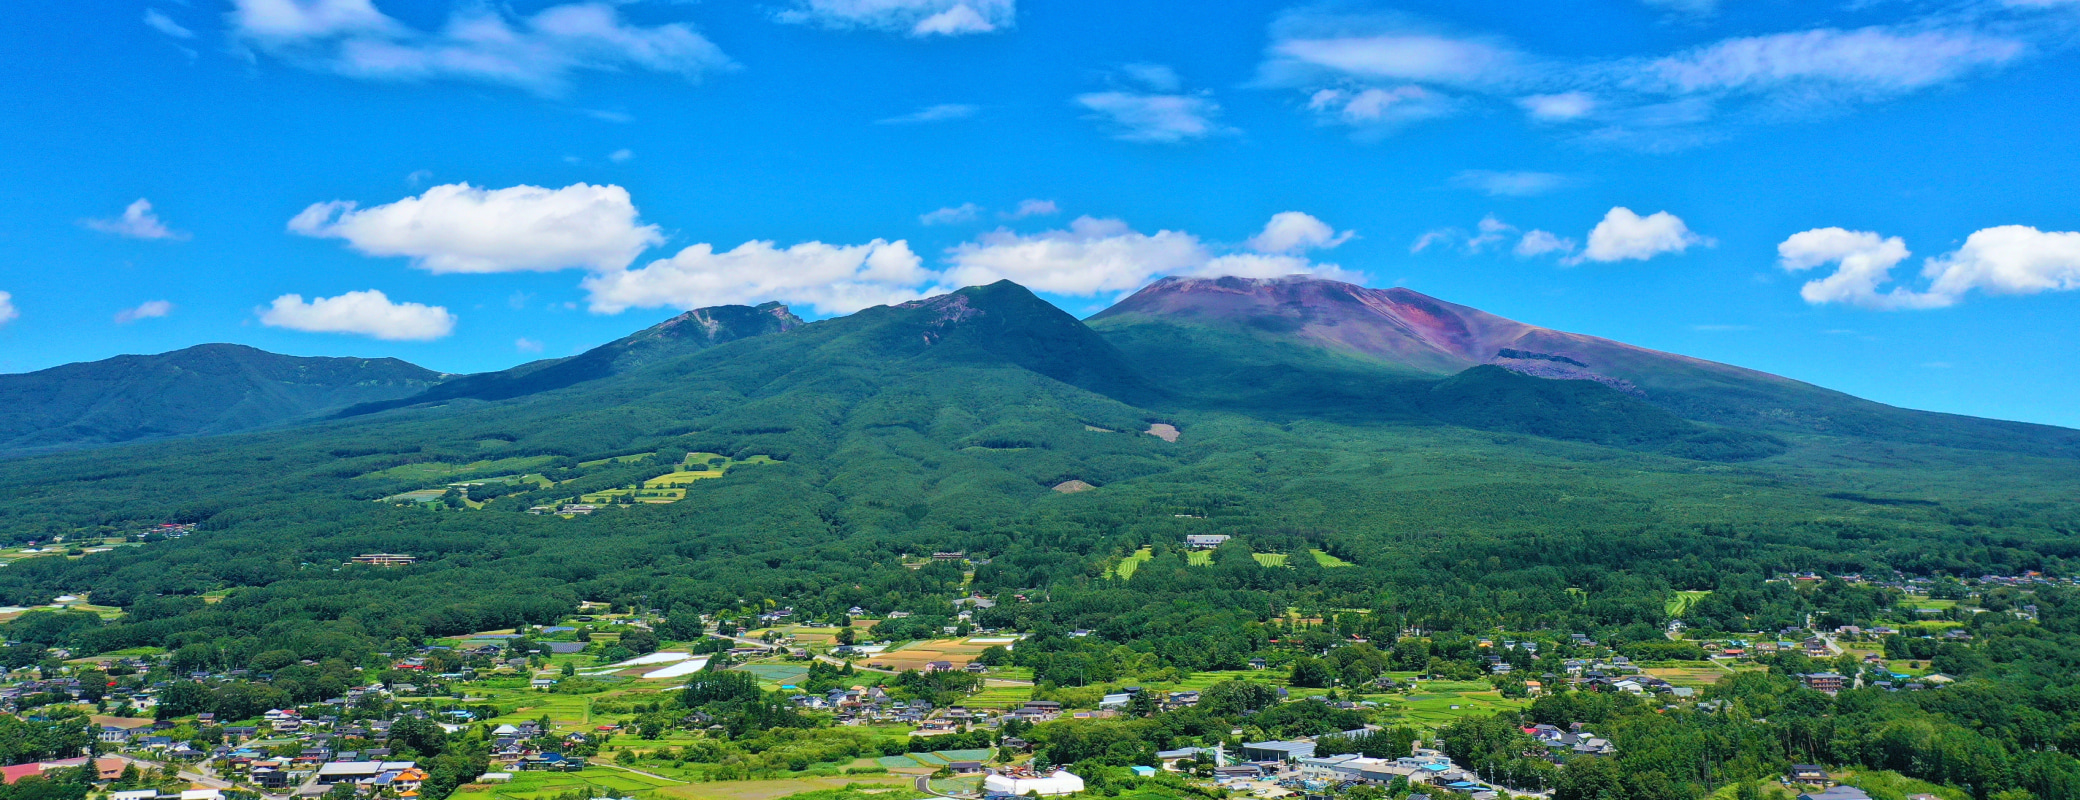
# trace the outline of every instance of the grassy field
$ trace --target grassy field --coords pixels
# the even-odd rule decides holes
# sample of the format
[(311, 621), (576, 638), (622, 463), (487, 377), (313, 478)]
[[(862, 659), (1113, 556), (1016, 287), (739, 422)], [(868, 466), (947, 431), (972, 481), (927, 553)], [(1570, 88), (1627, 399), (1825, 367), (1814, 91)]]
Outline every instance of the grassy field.
[(1267, 567), (1281, 567), (1285, 566), (1289, 555), (1282, 553), (1253, 553), (1252, 556), (1260, 565)]
[(1138, 550), (1134, 554), (1123, 559), (1107, 574), (1122, 580), (1130, 579), (1139, 566), (1153, 558), (1153, 554), (1150, 548), (1145, 547)]
[(1671, 616), (1680, 616), (1697, 602), (1712, 592), (1708, 590), (1677, 591), (1667, 602), (1665, 610)]
[(1355, 565), (1319, 549), (1311, 549), (1310, 552), (1319, 565), (1326, 568), (1347, 567)]
[(1409, 695), (1392, 697), (1382, 702), (1386, 717), (1402, 720), (1433, 730), (1466, 716), (1490, 716), (1499, 712), (1521, 710), (1529, 705), (1528, 700), (1502, 698), (1500, 692), (1483, 681), (1422, 681), (1415, 684), (1415, 688)]
[(401, 465), (369, 473), (362, 477), (423, 481), (438, 480), (461, 474), (490, 471), (509, 472), (524, 472), (556, 460), (554, 456), (529, 456), (456, 464), (441, 462), (426, 462)]
[(873, 797), (891, 800), (905, 800), (919, 796), (909, 788), (912, 778), (899, 775), (865, 775), (853, 776), (806, 777), (774, 780), (715, 782), (683, 784), (658, 790), (657, 797), (690, 800), (775, 800), (797, 794), (843, 789), (849, 785), (865, 785), (877, 788), (886, 787), (886, 791), (872, 793)]
[(741, 465), (774, 463), (770, 456), (756, 455), (738, 461), (715, 453), (698, 452), (689, 454), (678, 471), (644, 481), (638, 489), (618, 488), (605, 490), (580, 496), (579, 502), (591, 504), (611, 503), (622, 497), (633, 495), (635, 502), (650, 504), (666, 504), (685, 499), (687, 488), (699, 481), (723, 477), (729, 470)]
[(1194, 550), (1187, 554), (1187, 563), (1192, 566), (1212, 566), (1212, 552), (1207, 550)]
[(616, 769), (595, 766), (573, 773), (560, 773), (529, 771), (512, 772), (513, 781), (503, 784), (472, 784), (459, 789), (451, 796), (459, 800), (537, 800), (572, 791), (587, 791), (591, 797), (620, 797), (672, 787), (679, 784)]

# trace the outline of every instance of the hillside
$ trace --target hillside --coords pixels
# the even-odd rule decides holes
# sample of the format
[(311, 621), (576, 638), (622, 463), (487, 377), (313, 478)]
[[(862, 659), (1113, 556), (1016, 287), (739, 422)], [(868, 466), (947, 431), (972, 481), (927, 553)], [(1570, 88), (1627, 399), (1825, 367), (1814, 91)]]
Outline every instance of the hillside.
[(507, 370), (461, 376), (413, 395), (358, 404), (340, 412), (340, 416), (353, 416), (406, 406), (444, 403), (460, 400), (502, 400), (558, 389), (609, 376), (654, 361), (745, 338), (788, 331), (804, 323), (778, 302), (756, 306), (720, 306), (693, 310), (623, 338), (567, 358), (531, 362)]
[[(1398, 288), (1382, 290), (1299, 276), (1278, 279), (1163, 278), (1087, 321), (1161, 384), (1196, 393), (1206, 401), (1276, 415), (1304, 408), (1390, 420), (1421, 414), (1421, 403), (1410, 398), (1411, 388), (1482, 365), (1532, 377), (1596, 384), (1694, 422), (1750, 433), (1837, 435), (1888, 441), (2071, 457), (2080, 456), (2080, 431), (1895, 408), (1767, 373), (1521, 323)], [(1510, 407), (1476, 410), (1460, 408), (1448, 417), (1457, 423), (1484, 418), (1509, 423)], [(1576, 386), (1568, 390), (1606, 407), (1627, 406), (1627, 402)]]
[(183, 436), (231, 433), (311, 418), (350, 405), (415, 394), (437, 384), (445, 376), (396, 359), (293, 357), (233, 344), (206, 344), (157, 355), (126, 355), (95, 362), (71, 364), (26, 374), (0, 375), (0, 455)]

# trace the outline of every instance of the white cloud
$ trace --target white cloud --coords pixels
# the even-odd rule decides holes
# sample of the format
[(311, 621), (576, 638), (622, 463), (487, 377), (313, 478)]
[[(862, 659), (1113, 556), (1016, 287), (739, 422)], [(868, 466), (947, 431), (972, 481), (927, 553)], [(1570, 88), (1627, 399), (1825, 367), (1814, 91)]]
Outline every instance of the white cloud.
[(1831, 85), (1859, 93), (1882, 96), (1901, 93), (1954, 79), (1976, 69), (2003, 64), (2024, 54), (2029, 46), (2018, 40), (1959, 29), (1902, 32), (1877, 26), (1849, 31), (1822, 29), (1731, 39), (1634, 66), (1641, 70), (1632, 80), (1652, 91), (1680, 94), (1703, 92), (1757, 92), (1797, 85)]
[(638, 69), (681, 76), (691, 80), (736, 66), (720, 49), (684, 22), (645, 27), (624, 22), (615, 6), (601, 2), (580, 2), (548, 7), (528, 17), (516, 18), (489, 4), (462, 4), (438, 32), (420, 32), (378, 11), (369, 0), (232, 0), (231, 25), (236, 39), (293, 63), (354, 77), (385, 80), (455, 79), (512, 85), (544, 95), (564, 92), (575, 72)]
[(1451, 181), (1453, 186), (1480, 191), (1490, 196), (1505, 197), (1525, 197), (1543, 194), (1565, 187), (1570, 182), (1567, 176), (1553, 173), (1522, 171), (1465, 170), (1455, 175)]
[(0, 291), (0, 325), (4, 325), (18, 318), (20, 313), (12, 300), (11, 292)]
[(1597, 102), (1591, 94), (1579, 91), (1570, 91), (1550, 94), (1531, 95), (1517, 99), (1517, 103), (1533, 120), (1543, 122), (1563, 122), (1577, 120), (1588, 116), (1596, 110)]
[(144, 319), (165, 317), (170, 314), (174, 307), (168, 300), (152, 300), (145, 302), (134, 308), (121, 310), (114, 317), (114, 321), (118, 324), (126, 324)]
[(1220, 113), (1220, 106), (1205, 94), (1151, 94), (1121, 91), (1080, 94), (1075, 101), (1093, 112), (1089, 118), (1107, 123), (1114, 130), (1113, 137), (1124, 141), (1151, 143), (1179, 143), (1228, 132), (1213, 119)]
[(1994, 294), (2032, 294), (2080, 289), (2080, 232), (2045, 232), (2029, 226), (2011, 225), (1983, 229), (1970, 235), (1958, 250), (1926, 260), (1921, 274), (1929, 288), (1919, 291), (1904, 287), (1885, 288), (1892, 280), (1892, 270), (1910, 255), (1902, 239), (1873, 233), (1850, 231), (1837, 227), (1810, 230), (1793, 235), (1779, 245), (1780, 265), (1787, 271), (1802, 272), (1834, 263), (1836, 271), (1801, 287), (1801, 297), (1811, 304), (1841, 303), (1881, 310), (1925, 309), (1952, 306), (1974, 289)]
[(622, 269), (647, 248), (664, 241), (656, 225), (642, 224), (626, 190), (619, 186), (576, 184), (557, 190), (525, 185), (492, 190), (463, 183), (434, 186), (421, 195), (361, 210), (351, 200), (315, 203), (288, 222), (288, 230), (307, 236), (344, 239), (355, 250), (372, 256), (409, 256), (417, 267), (436, 273), (474, 273), (557, 270), (574, 267), (602, 271)]
[(1335, 123), (1379, 133), (1388, 132), (1409, 123), (1448, 115), (1457, 110), (1457, 104), (1448, 97), (1416, 85), (1402, 85), (1389, 88), (1374, 87), (1350, 89), (1328, 88), (1318, 90), (1309, 96), (1306, 106), (1321, 122)]
[(1717, 12), (1720, 5), (1720, 0), (1643, 0), (1647, 5), (1668, 10), (1677, 13), (1698, 16), (1707, 16)]
[(1338, 75), (1363, 79), (1422, 83), (1460, 87), (1483, 87), (1515, 81), (1526, 65), (1524, 55), (1496, 40), (1458, 37), (1404, 29), (1378, 33), (1296, 37), (1275, 41), (1270, 47), (1270, 57), (1260, 70), (1266, 80), (1276, 83), (1304, 82), (1309, 76)]
[(1551, 253), (1572, 253), (1576, 247), (1574, 239), (1561, 237), (1543, 230), (1534, 229), (1524, 233), (1512, 251), (1520, 258), (1532, 258)]
[(181, 39), (194, 38), (194, 32), (180, 24), (159, 10), (155, 9), (147, 9), (143, 17), (144, 24), (168, 36)]
[(911, 113), (877, 120), (875, 124), (892, 125), (918, 124), (956, 120), (971, 117), (980, 111), (980, 106), (965, 104), (937, 104), (928, 106)]
[(190, 234), (172, 230), (154, 213), (150, 201), (140, 198), (129, 205), (119, 217), (108, 219), (83, 219), (82, 224), (91, 229), (131, 238), (150, 240), (187, 240)]
[(1315, 264), (1301, 254), (1309, 248), (1334, 246), (1349, 238), (1349, 234), (1337, 235), (1324, 223), (1319, 230), (1305, 222), (1314, 218), (1301, 214), (1297, 217), (1278, 215), (1251, 242), (1265, 245), (1254, 252), (1220, 252), (1186, 231), (1160, 230), (1150, 235), (1135, 231), (1121, 220), (1078, 217), (1067, 228), (1025, 235), (1002, 229), (949, 249), (945, 285), (974, 285), (1009, 279), (1038, 291), (1075, 296), (1088, 296), (1129, 291), (1165, 275), (1267, 277), (1311, 273), (1341, 279), (1361, 277), (1331, 264)]
[(1662, 254), (1673, 253), (1679, 254), (1696, 245), (1712, 246), (1714, 242), (1691, 231), (1681, 219), (1665, 211), (1642, 217), (1625, 207), (1614, 207), (1590, 233), (1584, 251), (1570, 261), (1577, 264), (1581, 261), (1612, 262), (1623, 260), (1647, 260)]
[(516, 351), (524, 353), (540, 353), (544, 348), (543, 344), (539, 341), (523, 337), (516, 339), (514, 343)]
[(964, 203), (958, 206), (943, 207), (919, 216), (920, 223), (929, 226), (955, 224), (973, 221), (979, 217), (983, 209), (974, 203)]
[(276, 298), (269, 307), (260, 310), (260, 320), (265, 325), (309, 332), (342, 333), (365, 335), (385, 340), (431, 340), (445, 337), (452, 332), (457, 319), (445, 308), (414, 303), (393, 303), (380, 290), (349, 291), (332, 298), (318, 297), (306, 303), (300, 295), (288, 294)]
[[(1500, 38), (1449, 31), (1407, 15), (1343, 13), (1321, 3), (1280, 15), (1274, 22), (1255, 86), (1299, 91), (1317, 119), (1359, 126), (1374, 118), (1396, 125), (1437, 117), (1483, 102), (1513, 102), (1535, 123), (1589, 123), (1559, 130), (1584, 141), (1653, 150), (1685, 147), (1720, 138), (1713, 129), (1838, 112), (1856, 104), (1881, 101), (2007, 65), (2034, 50), (2029, 37), (2047, 28), (1991, 19), (1985, 13), (1960, 13), (1850, 30), (1822, 28), (1729, 38), (1673, 53), (1621, 58), (1552, 58), (1529, 53)], [(1692, 15), (1716, 10), (1716, 0), (1647, 0)]]
[(2011, 225), (1984, 229), (1973, 233), (1957, 252), (1931, 259), (1924, 269), (1924, 275), (1932, 280), (1932, 292), (1955, 297), (1974, 289), (1996, 294), (2023, 294), (2080, 289), (2080, 232), (2045, 232), (2029, 226)]
[(589, 309), (596, 313), (617, 313), (629, 308), (675, 307), (686, 309), (722, 304), (746, 304), (771, 300), (811, 305), (820, 313), (848, 313), (872, 306), (907, 301), (924, 296), (918, 287), (933, 277), (904, 241), (874, 240), (866, 244), (845, 246), (811, 241), (780, 249), (771, 241), (750, 241), (720, 254), (709, 244), (696, 244), (638, 269), (610, 271), (587, 276), (582, 285), (589, 293)]
[(632, 150), (625, 148), (614, 151), (608, 155), (608, 159), (615, 163), (624, 163), (634, 158), (634, 154)]
[(1247, 247), (1263, 254), (1291, 254), (1313, 249), (1335, 248), (1348, 241), (1356, 235), (1353, 231), (1336, 232), (1332, 226), (1304, 212), (1288, 211), (1275, 214), (1261, 232), (1247, 241)]
[(1504, 246), (1514, 238), (1515, 244), (1506, 246), (1520, 258), (1536, 257), (1552, 253), (1571, 253), (1576, 247), (1574, 240), (1557, 236), (1549, 232), (1535, 229), (1526, 231), (1505, 222), (1491, 214), (1482, 218), (1471, 233), (1456, 227), (1441, 228), (1424, 233), (1410, 246), (1410, 253), (1420, 253), (1434, 246), (1457, 248), (1469, 254), (1476, 254)]
[(912, 37), (949, 36), (995, 32), (1013, 27), (1016, 15), (1015, 0), (796, 0), (794, 6), (775, 15), (782, 22), (816, 24), (835, 29), (860, 28), (904, 33)]
[(1143, 63), (1125, 64), (1119, 69), (1128, 79), (1156, 92), (1179, 92), (1182, 88), (1182, 78), (1173, 68), (1166, 65)]
[(1013, 211), (1000, 213), (1000, 217), (1006, 219), (1019, 219), (1036, 216), (1051, 216), (1059, 213), (1059, 207), (1054, 200), (1027, 199), (1020, 202)]

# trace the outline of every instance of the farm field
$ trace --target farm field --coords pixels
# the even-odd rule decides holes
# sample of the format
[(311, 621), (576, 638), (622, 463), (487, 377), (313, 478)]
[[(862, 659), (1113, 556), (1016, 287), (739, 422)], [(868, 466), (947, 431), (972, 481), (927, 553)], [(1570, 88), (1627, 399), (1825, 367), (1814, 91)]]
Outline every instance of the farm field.
[(843, 789), (850, 785), (868, 786), (870, 790), (886, 787), (887, 791), (876, 793), (874, 797), (889, 800), (907, 800), (920, 796), (909, 788), (912, 778), (900, 775), (856, 775), (850, 776), (807, 777), (772, 780), (713, 782), (684, 784), (660, 789), (654, 797), (658, 800), (774, 800), (796, 794)]
[(894, 671), (915, 670), (923, 671), (926, 664), (936, 661), (947, 661), (957, 668), (963, 667), (988, 647), (1002, 642), (977, 642), (976, 638), (988, 639), (992, 637), (973, 637), (962, 639), (942, 639), (914, 641), (868, 657), (869, 665), (882, 665)]
[(688, 488), (698, 481), (723, 477), (729, 470), (741, 465), (774, 463), (770, 456), (756, 455), (739, 460), (713, 453), (697, 452), (688, 454), (678, 471), (644, 481), (639, 487), (609, 489), (579, 496), (578, 502), (590, 504), (604, 504), (616, 502), (619, 498), (632, 496), (635, 503), (666, 504), (684, 499)]
[(542, 800), (573, 791), (584, 791), (593, 797), (625, 797), (678, 785), (672, 782), (607, 767), (592, 766), (575, 773), (528, 771), (513, 772), (513, 781), (503, 784), (473, 784), (460, 788), (451, 796), (457, 800)]
[(1711, 666), (1679, 667), (1649, 668), (1643, 670), (1646, 674), (1666, 681), (1671, 685), (1680, 687), (1701, 688), (1715, 684), (1720, 679), (1728, 675), (1733, 674), (1732, 670)]
[(510, 472), (525, 472), (556, 460), (554, 456), (528, 456), (503, 459), (477, 461), (466, 464), (455, 464), (443, 462), (426, 462), (401, 465), (368, 473), (361, 477), (419, 481), (432, 481), (463, 474), (489, 471)]

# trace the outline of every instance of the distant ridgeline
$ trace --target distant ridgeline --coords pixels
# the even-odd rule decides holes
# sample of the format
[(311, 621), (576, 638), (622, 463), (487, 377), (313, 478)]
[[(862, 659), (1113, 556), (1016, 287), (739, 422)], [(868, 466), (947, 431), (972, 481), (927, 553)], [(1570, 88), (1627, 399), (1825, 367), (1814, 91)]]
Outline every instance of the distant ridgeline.
[[(613, 674), (501, 678), (537, 695), (590, 693), (601, 718), (662, 727), (705, 720), (644, 767), (740, 777), (753, 755), (785, 777), (886, 754), (872, 729), (818, 727), (827, 712), (767, 695), (785, 684), (826, 693), (874, 683), (907, 700), (1014, 707), (1032, 700), (1088, 710), (1139, 685), (1150, 699), (1113, 698), (1116, 719), (1043, 723), (1018, 735), (1050, 762), (1125, 791), (1159, 751), (1224, 742), (1234, 728), (1372, 754), (1437, 741), (1461, 768), (1559, 788), (1554, 799), (1744, 797), (1794, 764), (1983, 798), (2080, 796), (2080, 599), (2071, 583), (2080, 544), (2080, 431), (1896, 409), (1776, 376), (1514, 322), (1414, 293), (1314, 280), (1164, 279), (1085, 321), (1011, 283), (804, 324), (776, 306), (700, 310), (616, 344), (579, 370), (575, 358), (458, 379), (253, 431), (0, 459), (0, 541), (18, 543), (192, 522), (204, 534), (71, 557), (27, 557), (0, 568), (0, 604), (24, 609), (84, 596), (107, 615), (25, 610), (4, 625), (6, 666), (46, 664), (47, 647), (85, 655), (172, 651), (183, 671), (246, 670), (221, 697), (316, 702), (417, 657), (403, 683), (439, 681), (432, 639), (555, 625), (615, 607), (647, 623), (600, 633), (689, 643), (718, 620), (733, 634), (805, 619), (796, 648), (880, 635), (993, 664), (983, 677), (923, 660), (911, 676), (776, 659), (685, 678), (687, 693), (620, 694), (634, 678)], [(1616, 753), (1527, 758), (1550, 747), (1523, 731), (1581, 722)], [(986, 735), (931, 749), (999, 752)], [(943, 640), (987, 629), (1016, 647)], [(698, 645), (724, 665), (739, 640)], [(844, 739), (815, 760), (792, 746)], [(1379, 738), (1321, 736), (1373, 724)], [(1445, 679), (1400, 695), (1414, 675)]]

